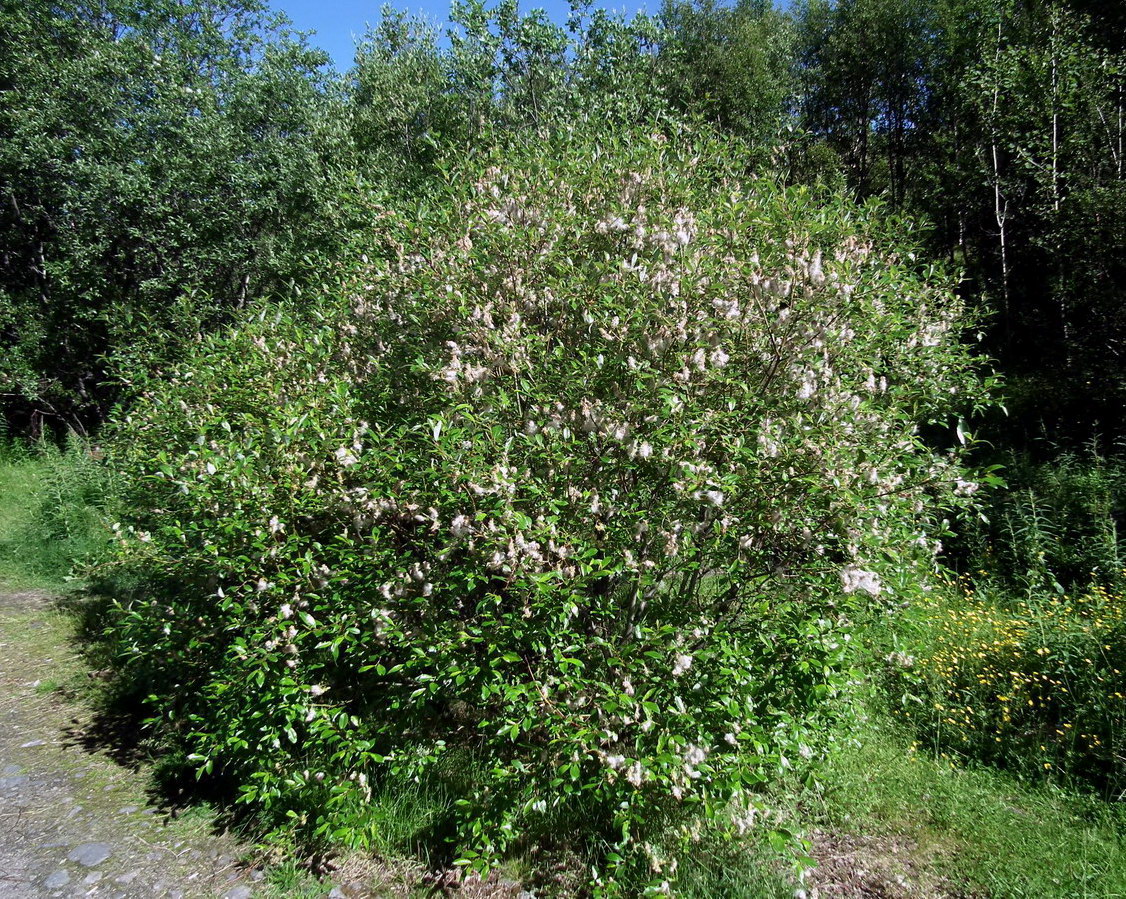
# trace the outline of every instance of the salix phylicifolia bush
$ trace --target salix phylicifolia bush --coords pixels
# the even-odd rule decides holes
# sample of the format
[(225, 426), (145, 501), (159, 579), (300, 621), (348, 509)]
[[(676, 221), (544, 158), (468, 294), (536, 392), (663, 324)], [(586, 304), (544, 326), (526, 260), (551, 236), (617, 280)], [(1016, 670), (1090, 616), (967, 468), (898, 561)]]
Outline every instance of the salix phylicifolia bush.
[(122, 524), (123, 564), (136, 580), (113, 630), (127, 670), (154, 690), (150, 700), (206, 770), (218, 766), (240, 782), (244, 800), (293, 818), (324, 840), (364, 841), (363, 805), (375, 779), (389, 771), (460, 789), (452, 826), (459, 862), (483, 870), (518, 840), (560, 831), (597, 847), (596, 881), (611, 892), (628, 870), (659, 891), (676, 870), (658, 847), (669, 832), (694, 833), (702, 821), (752, 825), (754, 787), (816, 744), (817, 713), (848, 679), (843, 649), (855, 605), (898, 601), (923, 576), (934, 552), (935, 506), (973, 491), (952, 456), (927, 451), (915, 429), (983, 397), (958, 334), (960, 309), (951, 293), (920, 278), (890, 245), (876, 249), (858, 210), (739, 176), (732, 146), (710, 140), (632, 135), (628, 141), (563, 138), (468, 163), (451, 176), (445, 200), (400, 214), (372, 206), (366, 251), (342, 268), (332, 295), (297, 312), (271, 311), (213, 342), (165, 382), (152, 382), (125, 423), (115, 451), (133, 486), (134, 514)]

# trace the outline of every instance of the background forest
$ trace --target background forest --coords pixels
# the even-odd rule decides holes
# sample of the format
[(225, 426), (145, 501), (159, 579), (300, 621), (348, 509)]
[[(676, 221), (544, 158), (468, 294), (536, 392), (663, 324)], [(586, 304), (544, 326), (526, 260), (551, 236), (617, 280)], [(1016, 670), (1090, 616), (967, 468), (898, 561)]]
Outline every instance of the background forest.
[[(91, 656), (114, 674), (105, 699), (147, 721), (154, 755), (247, 810), (246, 827), (301, 857), (351, 849), (463, 868), (480, 878), (505, 865), (543, 894), (769, 896), (804, 889), (819, 833), (908, 832), (947, 890), (901, 895), (1126, 896), (1126, 562), (1126, 364), (1126, 5), (1084, 0), (805, 0), (789, 5), (676, 0), (634, 19), (577, 5), (565, 27), (510, 3), (455, 2), (447, 31), (386, 7), (344, 73), (260, 2), (3, 0), (0, 11), (0, 385), (4, 427), (0, 573), (8, 583), (55, 583), (73, 569), (100, 598), (87, 609)], [(1057, 831), (1007, 817), (1012, 805), (1056, 822)]]

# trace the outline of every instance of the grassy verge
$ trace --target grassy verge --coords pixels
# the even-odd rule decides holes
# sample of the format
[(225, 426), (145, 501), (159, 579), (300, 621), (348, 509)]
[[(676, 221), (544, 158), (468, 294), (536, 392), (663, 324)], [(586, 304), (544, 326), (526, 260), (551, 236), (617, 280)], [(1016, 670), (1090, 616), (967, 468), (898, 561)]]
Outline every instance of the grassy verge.
[(912, 864), (930, 885), (908, 895), (984, 896), (999, 899), (1119, 899), (1126, 896), (1126, 818), (1121, 808), (1053, 785), (1034, 786), (997, 770), (962, 766), (951, 760), (921, 752), (889, 726), (871, 729), (861, 740), (832, 755), (821, 775), (819, 787), (800, 793), (798, 814), (810, 825), (837, 834), (861, 835), (905, 847)]

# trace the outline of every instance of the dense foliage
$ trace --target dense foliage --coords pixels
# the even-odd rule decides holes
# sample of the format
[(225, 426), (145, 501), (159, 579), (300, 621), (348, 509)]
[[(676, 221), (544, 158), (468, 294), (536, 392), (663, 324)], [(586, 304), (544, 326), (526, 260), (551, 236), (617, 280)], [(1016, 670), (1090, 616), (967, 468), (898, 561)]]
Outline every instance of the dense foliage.
[[(313, 844), (380, 845), (369, 797), (398, 783), (439, 797), (421, 841), (482, 872), (510, 852), (556, 841), (591, 864), (604, 892), (673, 889), (681, 840), (760, 822), (760, 790), (827, 742), (846, 690), (867, 677), (925, 745), (1036, 775), (1070, 777), (1106, 792), (1123, 788), (1120, 724), (1124, 506), (1121, 417), (1126, 245), (1126, 56), (1119, 5), (1076, 0), (805, 0), (782, 9), (765, 0), (667, 0), (657, 14), (626, 17), (576, 4), (565, 26), (512, 0), (455, 2), (446, 30), (387, 8), (341, 74), (259, 0), (208, 1), (0, 2), (0, 399), (5, 434), (89, 432), (106, 444), (51, 457), (39, 529), (62, 548), (96, 542), (96, 515), (66, 520), (73, 496), (95, 509), (121, 474), (116, 562), (100, 569), (116, 604), (105, 636), (122, 689), (144, 701), (156, 733), (201, 772), (222, 775), (270, 824), (287, 823)], [(991, 405), (993, 363), (1007, 375), (1007, 409)]]
[(590, 115), (608, 127), (700, 117), (750, 139), (748, 164), (800, 181), (843, 180), (861, 197), (880, 194), (931, 224), (930, 250), (966, 266), (969, 293), (984, 296), (995, 314), (987, 345), (1019, 380), (1011, 434), (1026, 441), (1043, 423), (1074, 443), (1117, 429), (1122, 331), (1126, 63), (1114, 4), (962, 0), (809, 0), (784, 13), (759, 0), (731, 5), (670, 0), (656, 17), (621, 17), (577, 7), (566, 28), (507, 0), (490, 9), (479, 0), (454, 4), (446, 33), (390, 9), (358, 47), (354, 69), (334, 82), (318, 56), (253, 2), (200, 6), (119, 0), (103, 4), (7, 4), (0, 19), (3, 156), (0, 161), (4, 247), (0, 323), (9, 350), (3, 362), (6, 418), (19, 429), (32, 417), (57, 416), (73, 425), (99, 421), (117, 394), (105, 381), (228, 320), (230, 309), (305, 280), (310, 253), (327, 252), (353, 224), (339, 219), (331, 200), (355, 175), (409, 194), (426, 188), (447, 161), (523, 128), (555, 127)]
[(266, 16), (264, 4), (106, 3), (7, 2), (0, 9), (0, 234), (0, 376), (7, 419), (15, 427), (83, 428), (99, 421), (117, 394), (109, 378), (176, 356), (177, 347), (300, 274), (302, 254), (331, 244), (333, 223), (326, 190), (333, 141), (323, 54), (310, 49)]
[(840, 158), (850, 183), (863, 195), (886, 193), (892, 201), (925, 217), (934, 225), (933, 251), (965, 263), (973, 292), (985, 294), (996, 316), (988, 344), (1012, 375), (1032, 382), (1014, 394), (1018, 415), (1007, 430), (1025, 441), (1045, 424), (1057, 439), (1076, 446), (1095, 434), (1120, 435), (1122, 314), (1126, 275), (1122, 267), (1126, 218), (1123, 146), (1126, 133), (1126, 59), (1123, 55), (1120, 4), (1005, 0), (809, 0), (798, 15), (804, 43), (803, 121)]
[(203, 764), (237, 777), (245, 800), (303, 817), (318, 836), (355, 837), (367, 785), (388, 770), (422, 776), (467, 753), (482, 766), (459, 804), (453, 837), (462, 862), (487, 868), (517, 836), (546, 832), (554, 822), (589, 820), (609, 883), (620, 866), (650, 865), (656, 886), (670, 877), (652, 844), (668, 825), (746, 815), (754, 786), (817, 743), (815, 722), (846, 679), (849, 616), (869, 603), (901, 601), (925, 582), (936, 542), (935, 502), (973, 492), (953, 459), (929, 452), (916, 435), (919, 419), (952, 424), (947, 411), (982, 396), (959, 336), (959, 305), (950, 293), (920, 278), (853, 208), (737, 176), (737, 143), (633, 134), (619, 142), (567, 137), (515, 147), (452, 172), (449, 201), (424, 210), (371, 210), (374, 242), (309, 316), (266, 312), (150, 387), (125, 420), (116, 460), (133, 483), (124, 562), (142, 586), (122, 605), (113, 631), (127, 667)]

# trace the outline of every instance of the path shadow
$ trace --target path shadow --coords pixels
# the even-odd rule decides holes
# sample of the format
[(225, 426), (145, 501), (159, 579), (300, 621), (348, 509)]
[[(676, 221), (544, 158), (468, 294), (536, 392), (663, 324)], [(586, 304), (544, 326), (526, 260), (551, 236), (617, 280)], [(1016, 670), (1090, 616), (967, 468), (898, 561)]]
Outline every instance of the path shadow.
[(181, 755), (169, 752), (148, 722), (150, 711), (144, 703), (145, 695), (138, 685), (125, 682), (114, 672), (104, 636), (113, 602), (109, 596), (92, 591), (80, 591), (53, 599), (55, 607), (71, 619), (75, 626), (74, 645), (86, 664), (88, 682), (80, 697), (71, 697), (81, 702), (87, 713), (73, 718), (62, 730), (62, 746), (107, 757), (121, 767), (144, 776), (147, 803), (172, 820), (205, 806), (216, 814), (212, 828), (216, 833), (248, 831), (250, 821), (244, 807), (237, 805), (234, 784), (220, 774), (197, 777), (194, 767)]

